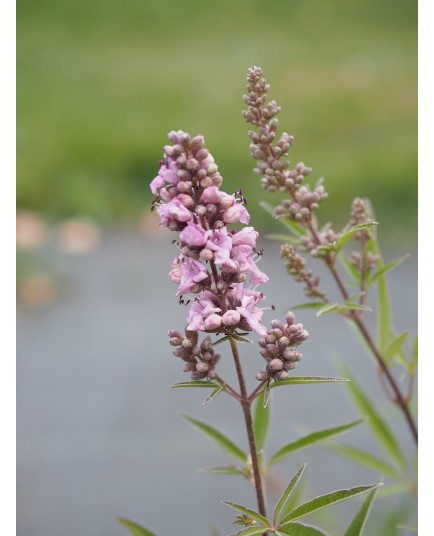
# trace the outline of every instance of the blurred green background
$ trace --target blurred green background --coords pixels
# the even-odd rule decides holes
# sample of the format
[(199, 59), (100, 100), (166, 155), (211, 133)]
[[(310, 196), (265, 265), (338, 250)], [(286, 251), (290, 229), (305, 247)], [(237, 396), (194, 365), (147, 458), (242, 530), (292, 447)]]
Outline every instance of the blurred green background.
[(242, 187), (247, 195), (254, 225), (270, 226), (269, 217), (257, 207), (257, 199), (278, 200), (261, 190), (249, 154), (247, 128), (241, 114), (247, 67), (260, 64), (271, 87), (271, 95), (282, 107), (279, 125), (297, 139), (290, 156), (293, 163), (301, 160), (315, 169), (311, 180), (324, 175), (330, 198), (321, 209), (322, 217), (345, 223), (351, 199), (357, 195), (371, 197), (383, 230), (390, 238), (411, 239), (416, 231), (417, 131), (417, 2), (413, 0), (277, 0), (273, 2), (221, 0), (198, 1), (150, 0), (17, 0), (18, 31), (18, 207), (38, 211), (53, 221), (76, 215), (86, 215), (105, 225), (135, 221), (152, 199), (147, 184), (155, 176), (168, 130), (182, 129), (194, 134), (203, 133), (224, 177), (226, 192)]

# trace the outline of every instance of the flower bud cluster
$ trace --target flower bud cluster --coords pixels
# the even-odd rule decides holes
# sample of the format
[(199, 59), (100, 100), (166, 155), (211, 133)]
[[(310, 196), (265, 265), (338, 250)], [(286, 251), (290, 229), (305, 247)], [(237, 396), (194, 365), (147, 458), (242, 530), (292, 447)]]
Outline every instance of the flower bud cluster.
[(185, 372), (190, 372), (192, 380), (214, 379), (216, 375), (215, 367), (220, 358), (220, 354), (214, 352), (211, 339), (208, 335), (199, 346), (198, 343), (198, 332), (185, 330), (185, 336), (178, 331), (174, 330), (169, 330), (168, 334), (170, 338), (170, 344), (177, 348), (172, 354), (182, 359), (185, 363), (183, 370)]
[(371, 271), (376, 265), (380, 258), (380, 256), (371, 252), (367, 252), (364, 256), (361, 252), (353, 251), (351, 255), (352, 264), (357, 268), (360, 273), (363, 273), (367, 271)]
[(261, 349), (260, 353), (266, 361), (266, 369), (257, 373), (256, 378), (260, 381), (268, 380), (272, 378), (276, 381), (281, 381), (287, 379), (289, 375), (288, 371), (294, 369), (298, 361), (302, 358), (302, 354), (295, 349), (308, 338), (309, 334), (304, 328), (302, 324), (295, 324), (295, 317), (292, 312), (288, 312), (286, 316), (286, 324), (274, 319), (271, 323), (272, 330), (267, 333), (264, 338), (259, 340), (259, 345)]
[(310, 298), (316, 298), (325, 299), (325, 293), (318, 288), (319, 282), (320, 281), (319, 277), (313, 277), (312, 272), (305, 269), (306, 259), (299, 255), (295, 247), (289, 244), (285, 244), (281, 246), (280, 254), (285, 263), (288, 272), (296, 282), (305, 282), (304, 291), (306, 296)]
[[(369, 212), (369, 208), (366, 202), (361, 198), (355, 198), (352, 202), (351, 210), (351, 214), (349, 224), (350, 227), (354, 227), (358, 225), (370, 222), (372, 219)], [(363, 229), (354, 235), (355, 240), (366, 240), (372, 237), (370, 229)]]
[(284, 132), (275, 143), (278, 124), (277, 116), (281, 109), (274, 100), (267, 103), (267, 93), (270, 87), (264, 79), (262, 70), (258, 67), (253, 67), (248, 70), (247, 83), (248, 94), (243, 97), (244, 102), (248, 105), (248, 109), (243, 111), (243, 117), (258, 129), (254, 131), (248, 131), (252, 142), (250, 148), (251, 154), (257, 163), (254, 171), (262, 176), (261, 182), (264, 189), (270, 192), (282, 192), (290, 194), (292, 200), (284, 201), (275, 211), (275, 217), (288, 217), (296, 221), (307, 222), (311, 221), (313, 211), (317, 209), (320, 202), (328, 197), (320, 181), (312, 192), (307, 186), (301, 186), (306, 176), (310, 174), (312, 170), (301, 162), (297, 164), (294, 169), (289, 169), (290, 162), (287, 157), (295, 138)]

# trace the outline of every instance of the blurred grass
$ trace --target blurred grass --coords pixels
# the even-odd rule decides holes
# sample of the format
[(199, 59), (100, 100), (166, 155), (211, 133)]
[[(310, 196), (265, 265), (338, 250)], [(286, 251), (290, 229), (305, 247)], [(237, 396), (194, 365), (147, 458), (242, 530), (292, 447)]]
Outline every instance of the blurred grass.
[(417, 3), (413, 0), (352, 0), (295, 0), (266, 3), (258, 0), (230, 1), (119, 0), (90, 2), (86, 0), (17, 0), (18, 33), (17, 58), (18, 70), (18, 206), (42, 212), (52, 219), (85, 213), (105, 224), (135, 219), (151, 198), (147, 183), (155, 176), (168, 130), (177, 129), (203, 133), (224, 177), (226, 192), (242, 187), (247, 195), (255, 226), (269, 224), (269, 218), (256, 206), (261, 197), (273, 202), (273, 197), (261, 190), (249, 156), (247, 127), (241, 115), (246, 69), (251, 65), (260, 65), (272, 87), (271, 95), (282, 107), (280, 125), (297, 139), (292, 151), (292, 162), (301, 160), (314, 168), (313, 179), (323, 174), (330, 197), (320, 214), (341, 223), (346, 221), (350, 200), (357, 195), (371, 197), (384, 230), (391, 236), (412, 236), (416, 229), (417, 133)]

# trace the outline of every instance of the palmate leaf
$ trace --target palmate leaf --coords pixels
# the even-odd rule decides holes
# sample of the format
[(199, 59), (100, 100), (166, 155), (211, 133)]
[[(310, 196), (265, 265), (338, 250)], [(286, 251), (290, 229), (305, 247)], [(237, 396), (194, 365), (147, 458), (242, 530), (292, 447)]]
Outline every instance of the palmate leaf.
[(286, 380), (275, 382), (270, 385), (270, 389), (271, 389), (288, 385), (316, 384), (321, 383), (349, 382), (349, 379), (345, 378), (330, 377), (312, 376), (304, 376), (298, 377), (294, 376)]
[(270, 417), (270, 404), (264, 405), (264, 392), (258, 398), (256, 402), (253, 422), (253, 426), (256, 446), (259, 456), (262, 465), (262, 452), (264, 448), (265, 443), (269, 427)]
[(287, 514), (282, 521), (282, 526), (285, 525), (291, 521), (299, 518), (324, 508), (330, 505), (350, 498), (373, 489), (381, 485), (382, 484), (373, 484), (375, 485), (364, 486), (360, 486), (349, 489), (344, 489), (332, 492), (315, 498), (299, 506)]
[(276, 533), (277, 535), (290, 536), (328, 536), (328, 534), (322, 530), (317, 527), (297, 522), (298, 523), (290, 523), (279, 529)]
[(235, 503), (228, 501), (221, 501), (226, 505), (238, 511), (261, 524), (263, 528), (270, 527), (269, 521), (263, 516), (259, 513), (251, 509)]
[(284, 509), (287, 502), (292, 492), (297, 485), (304, 471), (306, 464), (303, 464), (292, 479), (280, 498), (274, 509), (273, 514), (273, 523), (276, 524), (279, 520), (281, 514)]
[(357, 513), (348, 527), (343, 536), (361, 536), (369, 514), (375, 496), (378, 491), (378, 486), (370, 492)]
[(238, 459), (239, 459), (245, 463), (247, 462), (247, 457), (246, 453), (242, 450), (223, 434), (219, 431), (213, 427), (203, 422), (183, 414), (180, 416), (186, 420), (201, 431), (210, 437), (227, 453)]
[(297, 440), (286, 445), (273, 455), (269, 463), (270, 466), (280, 461), (291, 454), (295, 452), (311, 446), (326, 439), (339, 435), (364, 422), (364, 419), (359, 419), (347, 424), (318, 431), (311, 433)]
[[(358, 409), (369, 418), (367, 422), (379, 442), (390, 457), (402, 468), (406, 469), (406, 462), (398, 443), (392, 432), (362, 389), (353, 377), (349, 385), (349, 391)], [(351, 376), (345, 367), (341, 365), (341, 369), (346, 375)]]
[(156, 534), (145, 528), (141, 526), (136, 523), (124, 518), (118, 518), (118, 522), (130, 531), (131, 536), (156, 536)]

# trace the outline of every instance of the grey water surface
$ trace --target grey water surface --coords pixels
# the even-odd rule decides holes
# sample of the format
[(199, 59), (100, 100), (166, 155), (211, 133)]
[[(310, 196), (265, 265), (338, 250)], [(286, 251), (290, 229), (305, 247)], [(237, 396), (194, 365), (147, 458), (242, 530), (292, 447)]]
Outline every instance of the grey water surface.
[[(206, 535), (213, 524), (225, 534), (234, 531), (234, 513), (219, 501), (230, 500), (255, 508), (255, 496), (247, 481), (237, 477), (204, 475), (199, 469), (233, 462), (210, 440), (179, 418), (180, 411), (209, 422), (247, 449), (241, 411), (230, 397), (222, 396), (203, 407), (204, 390), (171, 390), (168, 385), (189, 379), (182, 371), (182, 361), (172, 356), (166, 333), (169, 328), (183, 329), (186, 308), (177, 304), (176, 288), (167, 277), (170, 259), (177, 254), (169, 239), (163, 242), (131, 232), (108, 232), (99, 251), (79, 258), (49, 251), (50, 267), (60, 289), (55, 303), (39, 310), (18, 310), (17, 401), (17, 432), (18, 536), (120, 536), (127, 533), (116, 521), (117, 516), (125, 516), (149, 527), (160, 535)], [(296, 370), (297, 375), (338, 375), (336, 364), (343, 360), (368, 393), (396, 434), (409, 463), (413, 463), (413, 443), (399, 412), (386, 400), (371, 362), (343, 320), (331, 314), (317, 319), (312, 309), (297, 312), (297, 320), (303, 322), (311, 337), (302, 347), (303, 357)], [(276, 389), (272, 403), (273, 423), (267, 450), (268, 454), (307, 432), (355, 420), (359, 414), (350, 401), (344, 383)], [(276, 468), (269, 489), (269, 507), (275, 490), (280, 491), (304, 461), (308, 462), (305, 492), (308, 498), (334, 489), (377, 482), (378, 476), (318, 446), (296, 454)], [(287, 307), (305, 301), (300, 286), (290, 281), (279, 258), (277, 243), (265, 243), (261, 267), (272, 280), (261, 288), (276, 311), (266, 311), (265, 319), (283, 318)], [(416, 304), (416, 259), (411, 259), (390, 274), (394, 316), (398, 330), (409, 329), (412, 340), (417, 327)], [(386, 510), (399, 521), (408, 509), (407, 523), (414, 522), (414, 503), (406, 496), (382, 499), (382, 506), (374, 509), (370, 535), (388, 534), (374, 521)], [(338, 536), (361, 504), (356, 498), (312, 519)], [(342, 440), (372, 451), (385, 458), (365, 424), (349, 432)], [(251, 389), (255, 384), (254, 373), (264, 367), (255, 345), (242, 345), (243, 360)], [(231, 358), (221, 345), (224, 354), (218, 369), (223, 377), (233, 377)], [(332, 288), (325, 275), (323, 286)]]

